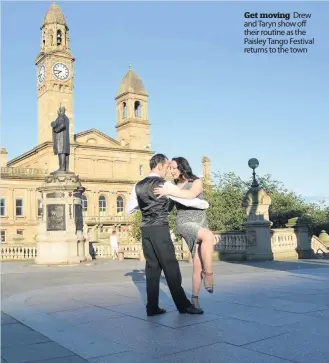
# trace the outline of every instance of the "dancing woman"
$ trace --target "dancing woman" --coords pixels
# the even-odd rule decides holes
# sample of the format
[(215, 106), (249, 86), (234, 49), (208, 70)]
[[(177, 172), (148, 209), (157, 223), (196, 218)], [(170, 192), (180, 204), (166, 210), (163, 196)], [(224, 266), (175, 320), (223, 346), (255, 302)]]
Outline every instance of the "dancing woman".
[[(206, 213), (207, 211), (184, 206), (176, 202), (177, 215), (176, 226), (178, 234), (182, 236), (186, 242), (193, 257), (192, 297), (192, 303), (194, 307), (202, 311), (198, 301), (198, 297), (203, 279), (205, 288), (209, 293), (213, 293), (214, 286), (213, 285), (212, 259), (214, 244), (214, 235), (208, 228)], [(195, 198), (204, 199), (202, 181), (194, 175), (188, 161), (182, 157), (172, 158), (171, 165), (171, 173), (175, 181), (175, 185), (167, 183), (154, 189), (154, 194), (161, 196), (171, 196), (185, 199)]]

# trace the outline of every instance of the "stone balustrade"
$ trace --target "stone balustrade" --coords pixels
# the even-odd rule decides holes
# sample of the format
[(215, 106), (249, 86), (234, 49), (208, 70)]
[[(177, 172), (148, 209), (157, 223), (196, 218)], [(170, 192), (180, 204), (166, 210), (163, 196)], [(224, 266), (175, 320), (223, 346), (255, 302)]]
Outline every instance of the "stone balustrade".
[(245, 259), (245, 255), (247, 243), (247, 239), (246, 235), (244, 231), (233, 231), (235, 232), (217, 233), (215, 231), (215, 244), (214, 248), (218, 253), (221, 260), (228, 260), (226, 261), (234, 260), (236, 261)]
[(275, 259), (281, 260), (288, 259), (298, 259), (297, 242), (297, 237), (294, 228), (282, 228), (280, 229), (271, 229), (271, 245), (273, 254)]
[(315, 257), (321, 258), (324, 259), (329, 259), (329, 248), (317, 237), (313, 235), (311, 239), (311, 247), (313, 251)]
[[(143, 249), (141, 243), (119, 243), (119, 252), (123, 252), (124, 258), (129, 259), (139, 259), (140, 255), (140, 251)], [(97, 243), (93, 243), (93, 253), (96, 258), (107, 258), (111, 257), (111, 249), (110, 244)], [(174, 243), (176, 256), (177, 260), (188, 260), (188, 254), (183, 249), (182, 243)]]
[(33, 259), (37, 256), (37, 251), (36, 244), (26, 245), (19, 245), (9, 244), (7, 245), (2, 245), (1, 248), (1, 259), (2, 261), (9, 260), (26, 260)]
[[(246, 259), (247, 237), (244, 231), (234, 231), (236, 232), (215, 233), (214, 251), (218, 253), (220, 260), (227, 261), (240, 261)], [(298, 259), (298, 243), (296, 234), (294, 228), (284, 228), (280, 229), (271, 229), (271, 242), (274, 259), (278, 260), (287, 259)], [(36, 244), (3, 244), (1, 247), (1, 260), (29, 260), (34, 259), (37, 253)], [(140, 253), (142, 249), (141, 243), (119, 243), (119, 251), (123, 253), (125, 259), (139, 259)], [(313, 256), (317, 258), (329, 258), (329, 249), (318, 237), (314, 236), (310, 239), (310, 246), (313, 252)], [(96, 258), (111, 258), (111, 248), (109, 243), (92, 243), (93, 253)], [(174, 242), (176, 257), (179, 260), (188, 260), (189, 253), (182, 242)]]
[[(215, 244), (214, 249), (218, 254), (220, 260), (227, 261), (237, 261), (246, 259), (247, 239), (246, 233), (242, 231), (219, 233), (214, 232), (215, 236)], [(294, 228), (282, 228), (278, 229), (271, 229), (271, 247), (273, 254), (274, 260), (295, 259), (301, 258), (299, 254), (298, 236)], [(310, 240), (310, 244), (309, 249), (314, 251), (313, 252), (314, 257), (325, 258), (329, 257), (329, 249), (320, 241), (318, 237), (314, 236)]]
[(121, 215), (123, 216), (84, 216), (84, 219), (85, 223), (95, 223), (99, 224), (106, 223), (112, 222), (111, 223), (115, 222), (120, 223), (128, 223), (129, 221), (129, 216), (125, 215)]

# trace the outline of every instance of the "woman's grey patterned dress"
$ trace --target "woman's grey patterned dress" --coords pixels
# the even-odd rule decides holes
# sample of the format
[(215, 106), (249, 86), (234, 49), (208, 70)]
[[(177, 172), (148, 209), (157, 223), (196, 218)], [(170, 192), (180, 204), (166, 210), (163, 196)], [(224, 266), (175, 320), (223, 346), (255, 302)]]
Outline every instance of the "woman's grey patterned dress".
[[(197, 236), (200, 228), (208, 228), (208, 224), (206, 214), (206, 210), (202, 210), (194, 208), (184, 206), (176, 202), (177, 215), (176, 222), (176, 228), (179, 235), (184, 238), (186, 242), (193, 257), (194, 258), (195, 253), (198, 240)], [(191, 189), (193, 182), (188, 182), (180, 189)], [(196, 198), (204, 199), (204, 194), (202, 193)]]

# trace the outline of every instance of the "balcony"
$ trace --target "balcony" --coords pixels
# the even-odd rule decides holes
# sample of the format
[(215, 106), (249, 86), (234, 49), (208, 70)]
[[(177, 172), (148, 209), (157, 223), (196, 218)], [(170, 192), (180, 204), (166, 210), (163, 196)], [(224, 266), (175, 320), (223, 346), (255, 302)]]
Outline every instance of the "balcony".
[(84, 216), (84, 221), (88, 224), (106, 224), (121, 223), (125, 223), (123, 224), (129, 223), (130, 219), (130, 215), (123, 215), (121, 216)]

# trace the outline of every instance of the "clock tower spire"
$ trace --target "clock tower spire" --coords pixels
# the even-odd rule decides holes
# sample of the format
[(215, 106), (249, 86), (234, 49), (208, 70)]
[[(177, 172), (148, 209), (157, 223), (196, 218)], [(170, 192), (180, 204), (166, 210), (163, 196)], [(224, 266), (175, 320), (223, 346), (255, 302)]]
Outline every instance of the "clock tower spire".
[(52, 130), (49, 124), (57, 118), (57, 111), (60, 104), (66, 108), (66, 113), (70, 121), (70, 140), (73, 141), (73, 74), (73, 66), (74, 58), (71, 53), (69, 46), (69, 29), (62, 11), (55, 1), (50, 7), (46, 14), (41, 29), (41, 38), (40, 51), (35, 62), (37, 69), (37, 86), (38, 108), (38, 145), (48, 141), (52, 141)]

